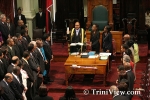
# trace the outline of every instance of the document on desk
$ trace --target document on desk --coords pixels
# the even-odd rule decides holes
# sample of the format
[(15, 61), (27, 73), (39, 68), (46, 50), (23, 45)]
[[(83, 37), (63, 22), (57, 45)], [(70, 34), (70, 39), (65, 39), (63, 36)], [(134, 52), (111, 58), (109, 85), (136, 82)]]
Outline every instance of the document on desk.
[(108, 58), (108, 56), (100, 56), (100, 59), (103, 60), (107, 60)]
[(79, 55), (79, 52), (74, 52), (69, 55)]
[(88, 59), (89, 58), (98, 58), (98, 55), (89, 55)]
[(98, 54), (101, 56), (110, 56), (112, 54), (110, 53), (102, 53), (104, 52)]

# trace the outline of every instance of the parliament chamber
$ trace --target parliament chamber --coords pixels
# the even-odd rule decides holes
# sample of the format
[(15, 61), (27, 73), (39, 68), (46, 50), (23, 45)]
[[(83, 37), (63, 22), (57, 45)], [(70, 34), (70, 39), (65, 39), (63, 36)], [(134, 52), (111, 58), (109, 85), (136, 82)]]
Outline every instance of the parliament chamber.
[[(5, 91), (0, 93), (0, 100), (67, 100), (145, 100), (150, 100), (150, 24), (150, 0), (10, 0), (0, 0), (0, 76), (0, 91)], [(123, 95), (119, 94), (118, 91), (125, 91)], [(128, 92), (132, 92), (132, 94), (128, 94)]]

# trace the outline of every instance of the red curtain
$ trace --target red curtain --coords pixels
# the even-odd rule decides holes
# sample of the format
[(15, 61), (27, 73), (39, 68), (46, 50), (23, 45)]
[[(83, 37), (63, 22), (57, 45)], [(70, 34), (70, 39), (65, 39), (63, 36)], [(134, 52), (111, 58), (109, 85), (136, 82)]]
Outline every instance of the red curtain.
[(7, 18), (8, 16), (13, 23), (14, 20), (14, 13), (13, 4), (13, 0), (0, 0), (0, 11), (4, 14), (5, 14)]

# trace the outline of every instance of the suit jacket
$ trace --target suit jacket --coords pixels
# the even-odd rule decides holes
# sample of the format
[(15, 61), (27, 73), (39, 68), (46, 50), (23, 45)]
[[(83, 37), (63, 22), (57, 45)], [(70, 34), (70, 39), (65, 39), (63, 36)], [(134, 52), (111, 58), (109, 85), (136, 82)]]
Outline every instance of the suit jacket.
[(4, 93), (2, 95), (3, 99), (6, 100), (16, 100), (15, 95), (14, 93), (8, 85), (2, 80), (0, 83), (0, 84), (2, 87), (4, 91)]
[(99, 51), (100, 47), (99, 39), (100, 37), (100, 32), (98, 31), (97, 30), (94, 35), (94, 32), (92, 30), (90, 37), (91, 35), (90, 40), (92, 43), (92, 48), (97, 49), (96, 51)]
[(112, 99), (115, 100), (130, 100), (127, 96), (123, 96), (119, 95), (117, 96), (116, 96)]
[(41, 54), (37, 48), (36, 48), (33, 53), (32, 53), (39, 65), (42, 73), (44, 72), (45, 68), (45, 62)]
[[(18, 13), (16, 16), (15, 14), (14, 22), (17, 27), (18, 23), (19, 18)], [(21, 14), (21, 20), (23, 20), (24, 24), (26, 24), (26, 20), (25, 15)]]
[(23, 56), (24, 48), (22, 41), (18, 41), (16, 45), (18, 46), (20, 52), (21, 58)]
[(9, 27), (8, 25), (9, 32), (12, 37), (15, 36), (15, 25), (12, 23), (11, 22)]
[(8, 37), (9, 33), (10, 35), (9, 29), (6, 23), (2, 24), (4, 23), (0, 22), (0, 31), (2, 34), (3, 42), (4, 40), (5, 44)]
[(104, 52), (108, 51), (106, 50), (112, 51), (112, 34), (111, 33), (107, 33), (107, 34), (106, 36), (104, 32), (102, 35), (102, 47)]
[[(17, 99), (19, 99), (19, 100), (23, 100), (22, 92), (23, 92), (24, 88), (23, 84), (21, 83), (21, 80), (19, 84), (19, 81), (15, 77), (13, 77), (13, 81), (10, 83), (10, 86), (13, 91)], [(14, 76), (14, 75), (13, 75)]]
[(8, 48), (8, 58), (11, 59), (14, 55), (15, 57), (15, 52), (13, 46), (11, 50), (9, 46), (7, 46)]
[(17, 26), (16, 29), (16, 33), (21, 33), (21, 26)]
[(39, 67), (39, 65), (34, 56), (33, 57), (33, 53), (32, 56), (30, 53), (30, 59), (29, 57), (28, 62), (29, 64), (31, 69), (32, 69), (34, 77), (34, 79), (37, 79), (37, 67)]
[(126, 73), (127, 74), (127, 78), (129, 83), (129, 91), (133, 91), (134, 81), (135, 77), (133, 72), (131, 70)]
[(46, 25), (46, 18), (45, 13), (42, 12), (42, 16), (41, 17), (39, 13), (40, 12), (36, 13), (36, 27), (37, 27), (41, 29), (43, 29)]
[(20, 53), (21, 53), (19, 48), (18, 45), (15, 44), (13, 47), (13, 49), (15, 53), (16, 57), (17, 56), (20, 60), (22, 56)]
[(52, 51), (52, 50), (49, 43), (45, 41), (43, 41), (43, 46), (45, 53), (46, 57), (48, 60), (49, 62), (52, 58), (52, 54), (53, 56)]
[(25, 52), (28, 48), (28, 42), (26, 38), (24, 37), (22, 37), (22, 44)]
[(5, 55), (2, 59), (4, 66), (4, 73), (6, 74), (7, 73), (7, 69), (10, 64), (10, 61), (8, 57), (7, 59)]
[(20, 60), (22, 61), (24, 68), (23, 66), (23, 71), (24, 69), (27, 73), (29, 78), (27, 80), (27, 87), (31, 87), (31, 82), (34, 82), (33, 72), (32, 71), (29, 64), (23, 59)]

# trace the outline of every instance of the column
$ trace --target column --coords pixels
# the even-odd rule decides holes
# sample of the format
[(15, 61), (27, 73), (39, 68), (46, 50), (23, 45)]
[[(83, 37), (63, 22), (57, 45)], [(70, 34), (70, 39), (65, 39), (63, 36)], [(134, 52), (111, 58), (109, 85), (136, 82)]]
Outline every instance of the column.
[(32, 40), (33, 34), (33, 30), (35, 27), (35, 16), (36, 12), (34, 10), (34, 0), (21, 0), (22, 2), (22, 7), (23, 9), (22, 14), (24, 14), (25, 15), (27, 24), (26, 24), (28, 28), (28, 33)]

